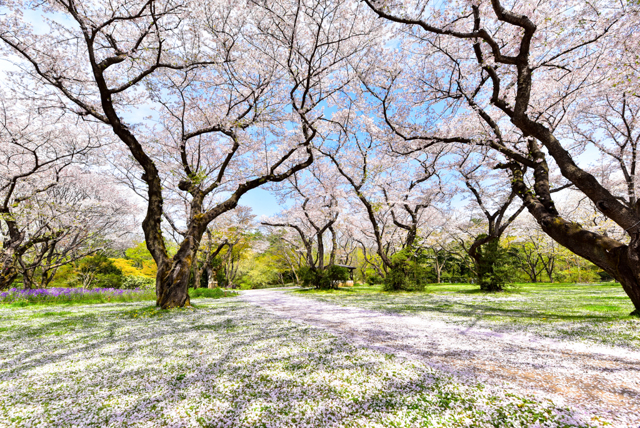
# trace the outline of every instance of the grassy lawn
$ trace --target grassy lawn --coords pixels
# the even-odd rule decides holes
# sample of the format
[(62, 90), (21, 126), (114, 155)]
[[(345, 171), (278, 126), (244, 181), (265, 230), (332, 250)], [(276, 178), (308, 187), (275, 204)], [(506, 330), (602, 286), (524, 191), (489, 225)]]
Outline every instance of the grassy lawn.
[(611, 284), (589, 285), (561, 284), (520, 284), (507, 292), (488, 294), (479, 291), (478, 287), (470, 284), (434, 284), (427, 287), (424, 292), (382, 292), (381, 287), (356, 286), (327, 291), (309, 290), (298, 290), (297, 294), (335, 304), (352, 305), (369, 309), (400, 313), (429, 318), (435, 318), (467, 326), (471, 325), (503, 331), (525, 331), (548, 337), (563, 339), (572, 339), (631, 347), (636, 349), (640, 348), (640, 318), (627, 316), (633, 310), (633, 306), (620, 285)]
[[(410, 427), (421, 426), (444, 427), (542, 427), (600, 426), (599, 422), (555, 407), (551, 402), (512, 395), (500, 389), (476, 384), (466, 384), (430, 367), (353, 345), (323, 331), (281, 319), (260, 308), (236, 299), (194, 298), (194, 308), (168, 311), (158, 310), (149, 301), (92, 305), (59, 305), (0, 308), (0, 426), (219, 427), (228, 426), (277, 427)], [(339, 294), (363, 297), (381, 295), (355, 290)]]

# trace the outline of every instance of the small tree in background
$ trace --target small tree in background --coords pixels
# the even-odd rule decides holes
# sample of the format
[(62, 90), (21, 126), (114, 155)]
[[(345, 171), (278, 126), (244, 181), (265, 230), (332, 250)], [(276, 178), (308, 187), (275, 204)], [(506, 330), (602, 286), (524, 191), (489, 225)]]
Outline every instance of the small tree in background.
[(501, 247), (498, 240), (491, 240), (478, 248), (477, 253), (477, 273), (478, 281), (481, 290), (489, 292), (496, 292), (503, 291), (510, 278), (513, 267), (511, 264), (511, 256), (506, 248)]
[(384, 285), (383, 289), (386, 291), (423, 291), (427, 281), (426, 272), (424, 267), (425, 255), (421, 249), (413, 247), (407, 247), (398, 252), (391, 257), (393, 265), (389, 270), (384, 280)]
[(95, 287), (102, 288), (121, 288), (123, 280), (123, 275), (121, 270), (115, 266), (113, 262), (103, 254), (98, 254), (91, 257), (86, 257), (78, 262), (77, 273), (79, 283), (85, 288), (91, 288)]

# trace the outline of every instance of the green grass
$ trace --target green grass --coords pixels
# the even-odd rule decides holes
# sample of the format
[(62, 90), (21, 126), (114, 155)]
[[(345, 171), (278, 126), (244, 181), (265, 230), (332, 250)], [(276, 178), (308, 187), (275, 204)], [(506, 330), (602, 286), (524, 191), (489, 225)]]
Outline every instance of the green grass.
[(499, 330), (529, 331), (549, 337), (568, 338), (640, 348), (640, 318), (628, 316), (634, 307), (619, 284), (607, 283), (591, 285), (559, 284), (519, 284), (505, 292), (488, 294), (480, 291), (475, 284), (434, 284), (427, 286), (424, 292), (383, 292), (381, 287), (358, 286), (333, 290), (301, 290), (296, 293), (327, 302), (431, 318), (443, 319), (449, 322), (467, 325), (471, 324)]
[(210, 289), (206, 288), (200, 288), (196, 289), (190, 289), (189, 292), (190, 298), (219, 298), (237, 296), (239, 293), (232, 291), (226, 290), (219, 288)]

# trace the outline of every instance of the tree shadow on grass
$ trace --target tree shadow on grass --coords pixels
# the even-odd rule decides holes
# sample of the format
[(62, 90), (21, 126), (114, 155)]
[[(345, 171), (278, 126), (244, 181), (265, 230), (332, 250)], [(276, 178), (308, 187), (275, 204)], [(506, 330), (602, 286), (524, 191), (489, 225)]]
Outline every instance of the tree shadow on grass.
[[(486, 302), (467, 302), (442, 300), (431, 302), (422, 300), (422, 296), (415, 296), (420, 299), (418, 303), (407, 301), (393, 301), (381, 302), (379, 298), (368, 298), (364, 296), (360, 297), (357, 301), (366, 303), (379, 310), (396, 313), (431, 313), (452, 316), (460, 318), (490, 319), (505, 321), (512, 319), (543, 321), (561, 321), (574, 322), (579, 321), (606, 322), (632, 319), (622, 307), (619, 311), (620, 315), (608, 311), (598, 314), (590, 314), (560, 313), (556, 311), (545, 311), (533, 308), (524, 308), (503, 307), (499, 303), (494, 305)], [(613, 309), (613, 305), (608, 305), (609, 309)], [(575, 310), (571, 307), (566, 310)], [(589, 308), (580, 308), (585, 311)], [(522, 302), (523, 307), (527, 302)]]
[[(31, 385), (27, 392), (33, 397), (21, 397), (20, 405), (39, 405), (39, 400), (51, 393), (53, 398), (48, 406), (68, 412), (64, 423), (82, 425), (93, 410), (85, 404), (87, 397), (94, 397), (100, 423), (104, 425), (147, 423), (154, 423), (154, 417), (170, 418), (176, 412), (181, 422), (208, 427), (249, 425), (263, 426), (272, 421), (274, 426), (350, 426), (374, 419), (383, 422), (397, 412), (413, 411), (414, 426), (419, 426), (429, 419), (437, 419), (453, 409), (472, 409), (477, 405), (490, 415), (485, 417), (491, 426), (510, 425), (501, 419), (506, 415), (524, 420), (524, 427), (535, 423), (530, 402), (509, 399), (484, 397), (481, 387), (457, 385), (445, 375), (418, 368), (416, 377), (403, 378), (388, 370), (388, 361), (371, 354), (352, 359), (356, 347), (313, 329), (314, 340), (302, 345), (310, 329), (291, 324), (270, 316), (247, 318), (241, 307), (232, 304), (223, 309), (208, 311), (215, 316), (198, 320), (191, 317), (199, 311), (164, 311), (142, 321), (133, 315), (155, 311), (149, 308), (118, 310), (94, 316), (95, 320), (82, 326), (80, 336), (69, 340), (60, 339), (59, 351), (51, 355), (48, 348), (32, 349), (7, 362), (0, 374), (0, 381), (19, 383), (29, 378), (27, 372), (49, 364), (57, 369), (45, 376), (45, 382)], [(63, 364), (70, 360), (83, 362), (87, 358), (95, 360), (81, 372)], [(370, 378), (377, 379), (367, 391), (353, 393), (360, 385), (356, 381), (368, 382)], [(63, 396), (64, 387), (78, 391), (79, 397)], [(99, 384), (104, 374), (112, 378), (108, 385)], [(182, 405), (185, 400), (195, 402), (192, 407)], [(123, 400), (116, 406), (109, 405), (115, 400)]]

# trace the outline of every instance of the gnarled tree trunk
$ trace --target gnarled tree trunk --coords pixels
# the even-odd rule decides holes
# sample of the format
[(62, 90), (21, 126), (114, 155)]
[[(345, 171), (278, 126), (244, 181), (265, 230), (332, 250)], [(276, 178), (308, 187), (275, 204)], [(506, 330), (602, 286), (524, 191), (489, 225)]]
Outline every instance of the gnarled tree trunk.
[(158, 268), (158, 273), (156, 279), (156, 293), (157, 299), (156, 304), (163, 309), (175, 308), (179, 307), (190, 306), (190, 301), (188, 293), (188, 287), (191, 271), (191, 265), (192, 261), (190, 257), (184, 257), (176, 259), (172, 259), (170, 264)]
[(156, 304), (163, 309), (177, 308), (179, 307), (190, 306), (190, 299), (188, 293), (188, 287), (195, 255), (201, 239), (204, 233), (206, 226), (200, 219), (201, 214), (194, 214), (190, 226), (176, 254), (172, 258), (164, 257), (156, 261), (158, 265), (158, 272), (156, 278), (156, 293), (157, 299)]
[(8, 289), (16, 278), (18, 274), (16, 267), (16, 262), (14, 256), (14, 251), (11, 250), (7, 251), (5, 250), (0, 256), (0, 290)]

